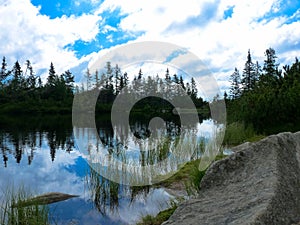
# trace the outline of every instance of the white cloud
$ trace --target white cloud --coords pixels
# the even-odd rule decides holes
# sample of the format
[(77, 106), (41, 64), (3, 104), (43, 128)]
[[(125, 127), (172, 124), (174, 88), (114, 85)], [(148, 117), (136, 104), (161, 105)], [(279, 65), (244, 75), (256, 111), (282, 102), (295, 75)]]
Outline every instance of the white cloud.
[(60, 18), (51, 19), (47, 16), (39, 14), (39, 8), (32, 5), (29, 0), (22, 0), (18, 1), (8, 0), (5, 5), (0, 8), (0, 13), (2, 18), (6, 18), (0, 21), (0, 40), (2, 44), (0, 46), (0, 52), (4, 54), (10, 63), (14, 63), (14, 61), (19, 60), (24, 63), (26, 59), (31, 60), (35, 68), (48, 68), (51, 61), (55, 64), (56, 71), (60, 73), (76, 65), (80, 62), (76, 57), (74, 53), (64, 48), (67, 44), (73, 44), (76, 40), (91, 41), (99, 31), (98, 26), (98, 22), (101, 18), (95, 15), (83, 15), (79, 17), (72, 16), (68, 17), (64, 16)]
[[(268, 0), (242, 1), (238, 0), (218, 1), (189, 1), (188, 4), (183, 1), (153, 1), (145, 3), (145, 1), (138, 1), (122, 2), (114, 0), (106, 0), (99, 11), (120, 7), (122, 13), (129, 15), (121, 21), (120, 27), (124, 30), (135, 31), (144, 31), (144, 35), (140, 36), (137, 41), (151, 40), (152, 41), (164, 41), (179, 45), (187, 48), (205, 62), (208, 67), (215, 71), (221, 71), (214, 74), (218, 80), (223, 76), (222, 70), (226, 71), (233, 70), (235, 66), (242, 70), (246, 59), (248, 49), (251, 49), (253, 60), (263, 63), (265, 50), (270, 47), (277, 49), (287, 45), (291, 47), (297, 45), (300, 35), (300, 30), (296, 28), (300, 25), (298, 21), (290, 24), (284, 24), (289, 19), (283, 16), (267, 20), (262, 18), (268, 13), (277, 11), (282, 2), (278, 0)], [(203, 9), (208, 3), (215, 4), (216, 12), (213, 19), (207, 24), (202, 24), (189, 26), (189, 29), (185, 29), (190, 18), (195, 18), (200, 17)], [(231, 6), (233, 6), (233, 12), (232, 17), (225, 20), (223, 18), (223, 12)], [(287, 54), (279, 51), (277, 56), (282, 62), (286, 62)], [(300, 54), (300, 49), (295, 49), (289, 54), (293, 54), (292, 58)], [(177, 26), (176, 32), (167, 29), (175, 22)], [(222, 86), (229, 83), (223, 80)], [(298, 18), (296, 13), (293, 17)]]
[[(300, 55), (300, 49), (292, 48), (299, 45), (300, 30), (298, 18), (299, 12), (290, 17), (286, 16), (264, 19), (264, 16), (273, 12), (280, 12), (280, 7), (284, 2), (280, 0), (256, 0), (252, 1), (228, 0), (192, 0), (188, 2), (182, 1), (147, 1), (131, 0), (127, 1), (105, 0), (93, 14), (58, 18), (52, 19), (39, 13), (39, 8), (32, 5), (29, 0), (22, 0), (18, 1), (8, 0), (0, 9), (0, 13), (5, 20), (0, 20), (0, 41), (5, 44), (0, 46), (0, 51), (10, 59), (11, 63), (17, 59), (24, 61), (29, 58), (33, 63), (35, 68), (48, 68), (51, 60), (59, 73), (71, 68), (86, 60), (91, 59), (90, 65), (98, 58), (118, 46), (114, 45), (109, 49), (103, 49), (97, 54), (93, 53), (79, 60), (73, 51), (64, 48), (64, 46), (73, 44), (76, 40), (91, 41), (95, 38), (98, 32), (105, 33), (118, 29), (127, 33), (144, 32), (134, 41), (164, 41), (181, 46), (196, 54), (212, 71), (219, 71), (214, 74), (219, 80), (222, 71), (233, 71), (234, 67), (243, 68), (248, 49), (250, 49), (254, 60), (259, 60), (262, 64), (264, 57), (264, 52), (269, 46), (278, 49), (278, 58), (285, 63), (291, 63), (291, 59)], [(122, 18), (118, 27), (116, 28), (104, 23), (100, 16), (103, 11), (120, 9), (121, 14), (126, 16)], [(232, 16), (224, 20), (223, 13), (230, 7), (234, 7)], [(113, 41), (114, 36), (107, 36), (107, 40)], [(286, 24), (292, 18), (295, 22)]]

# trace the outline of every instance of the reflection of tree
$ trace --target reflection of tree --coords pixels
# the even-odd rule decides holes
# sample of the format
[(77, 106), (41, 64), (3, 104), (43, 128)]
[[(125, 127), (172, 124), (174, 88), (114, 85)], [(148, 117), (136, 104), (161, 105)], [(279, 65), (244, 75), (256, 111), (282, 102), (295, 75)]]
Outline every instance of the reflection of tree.
[[(25, 154), (27, 157), (28, 165), (31, 165), (35, 152), (41, 149), (42, 147), (49, 148), (52, 161), (54, 160), (56, 151), (63, 150), (70, 152), (74, 147), (74, 142), (72, 132), (71, 120), (65, 117), (58, 117), (54, 116), (52, 117), (38, 117), (14, 118), (6, 117), (2, 118), (3, 124), (1, 124), (2, 129), (0, 131), (0, 150), (3, 156), (4, 167), (6, 167), (9, 159), (8, 155), (13, 155), (17, 163), (20, 163)], [(43, 146), (43, 143), (47, 143), (48, 145)]]
[(3, 156), (3, 158), (4, 166), (7, 167), (7, 160), (8, 162), (7, 152), (9, 152), (9, 147), (8, 149), (4, 143), (5, 137), (6, 136), (2, 133), (0, 133), (0, 146), (1, 152)]

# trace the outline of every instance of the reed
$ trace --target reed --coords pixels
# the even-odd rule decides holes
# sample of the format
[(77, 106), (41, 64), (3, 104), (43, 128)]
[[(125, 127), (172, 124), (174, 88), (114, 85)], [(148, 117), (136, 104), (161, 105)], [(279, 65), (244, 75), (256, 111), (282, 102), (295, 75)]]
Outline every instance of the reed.
[(49, 209), (47, 205), (42, 205), (34, 204), (26, 207), (18, 206), (18, 202), (23, 202), (27, 199), (33, 197), (33, 194), (22, 186), (17, 189), (11, 188), (7, 188), (3, 193), (2, 198), (0, 202), (0, 225), (50, 225), (49, 213)]

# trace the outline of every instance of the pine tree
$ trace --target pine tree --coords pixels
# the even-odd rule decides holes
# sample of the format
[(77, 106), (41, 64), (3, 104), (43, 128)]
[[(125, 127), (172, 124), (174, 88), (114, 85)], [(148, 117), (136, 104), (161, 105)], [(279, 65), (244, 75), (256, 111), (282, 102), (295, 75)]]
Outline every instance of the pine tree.
[(177, 84), (179, 84), (179, 79), (176, 73), (175, 75), (174, 73), (173, 77), (173, 81)]
[(255, 67), (254, 63), (252, 61), (250, 50), (248, 50), (247, 61), (246, 61), (242, 76), (242, 80), (241, 80), (243, 88), (243, 91), (249, 91), (253, 89), (255, 85), (256, 82)]
[(99, 73), (97, 69), (95, 72), (95, 85), (98, 90), (101, 86), (99, 75)]
[(258, 61), (256, 61), (255, 68), (255, 83), (257, 83), (257, 82), (260, 78), (262, 71), (261, 66), (260, 66)]
[[(26, 81), (27, 87), (33, 90), (36, 86), (36, 78), (34, 74), (33, 69), (31, 65), (31, 63), (28, 59), (26, 62), (26, 67), (25, 74), (29, 76), (26, 79)], [(27, 74), (29, 71), (29, 75)]]
[(7, 71), (7, 66), (6, 59), (7, 58), (3, 57), (2, 62), (0, 73), (0, 85), (2, 84), (3, 86), (3, 83), (9, 74)]
[(87, 91), (91, 89), (92, 87), (92, 76), (89, 69), (87, 68), (85, 75), (86, 81), (86, 89)]
[(279, 82), (279, 78), (281, 81), (281, 71), (278, 70), (278, 67), (280, 65), (276, 63), (276, 59), (277, 57), (274, 49), (270, 48), (265, 51), (265, 54), (266, 58), (264, 61), (263, 72), (260, 77), (258, 84), (259, 88), (272, 87), (276, 87)]
[(228, 95), (226, 91), (224, 91), (224, 96), (223, 94), (224, 97), (225, 102), (228, 98)]
[(137, 79), (139, 80), (142, 79), (143, 74), (141, 68), (140, 68)]
[(57, 77), (55, 69), (53, 64), (51, 61), (49, 72), (49, 74), (47, 78), (47, 86), (54, 87), (57, 79)]
[(43, 86), (41, 78), (42, 77), (38, 77), (38, 88), (42, 88)]
[(114, 94), (118, 95), (121, 90), (120, 86), (121, 74), (121, 70), (118, 65), (117, 63), (114, 69), (115, 75), (115, 91), (116, 93)]
[(165, 78), (166, 82), (170, 82), (171, 80), (170, 73), (169, 75), (169, 70), (168, 67), (166, 71)]
[(240, 97), (241, 93), (240, 84), (241, 84), (241, 80), (239, 72), (237, 68), (236, 67), (234, 73), (230, 76), (230, 80), (231, 84), (229, 95), (231, 99), (236, 99)]
[(197, 94), (198, 92), (196, 83), (193, 77), (191, 79), (191, 98), (194, 100), (198, 99), (197, 98)]
[(190, 97), (191, 95), (192, 92), (191, 91), (191, 86), (189, 82), (187, 82), (186, 85), (186, 92)]
[(276, 58), (277, 58), (275, 50), (272, 48), (270, 48), (265, 51), (266, 60), (264, 60), (264, 65), (263, 69), (266, 75), (276, 77), (278, 69), (279, 64), (276, 63)]
[(64, 72), (63, 75), (64, 82), (68, 90), (68, 92), (72, 93), (74, 88), (74, 77), (72, 73), (68, 70)]
[(123, 75), (123, 77), (124, 87), (128, 85), (129, 80), (127, 72), (126, 71)]
[(184, 91), (185, 90), (186, 90), (185, 84), (184, 83), (183, 78), (184, 77), (180, 76), (179, 81), (180, 84)]
[(107, 62), (106, 65), (106, 81), (105, 88), (108, 90), (112, 93), (114, 93), (114, 88), (112, 79), (113, 77), (113, 70), (111, 66), (111, 62)]
[(16, 61), (12, 70), (12, 73), (13, 77), (11, 81), (11, 86), (13, 90), (22, 89), (23, 87), (24, 80), (23, 77), (23, 72), (20, 65), (18, 61)]

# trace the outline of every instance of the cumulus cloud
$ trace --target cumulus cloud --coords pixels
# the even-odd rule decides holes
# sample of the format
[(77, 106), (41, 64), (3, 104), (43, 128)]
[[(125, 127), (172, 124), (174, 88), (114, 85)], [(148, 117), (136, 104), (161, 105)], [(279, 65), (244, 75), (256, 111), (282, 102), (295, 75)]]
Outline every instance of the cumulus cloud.
[[(265, 49), (272, 47), (276, 50), (281, 63), (291, 63), (295, 56), (300, 56), (299, 39), (300, 35), (299, 24), (299, 10), (296, 3), (289, 2), (285, 4), (284, 0), (256, 0), (252, 1), (228, 0), (192, 0), (188, 2), (182, 1), (147, 1), (131, 0), (127, 1), (105, 0), (99, 7), (97, 3), (89, 15), (83, 14), (79, 16), (64, 16), (52, 19), (48, 16), (40, 15), (40, 8), (32, 5), (29, 0), (22, 0), (18, 1), (6, 0), (4, 6), (0, 8), (0, 13), (5, 20), (0, 20), (0, 41), (5, 44), (0, 46), (0, 52), (8, 57), (11, 61), (19, 59), (24, 61), (28, 59), (32, 60), (36, 68), (48, 68), (50, 61), (54, 61), (57, 71), (62, 72), (67, 69), (78, 66), (82, 62), (89, 61), (89, 65), (93, 64), (97, 59), (119, 46), (136, 41), (164, 41), (181, 46), (197, 55), (214, 73), (218, 80), (224, 81), (224, 71), (233, 71), (234, 67), (243, 68), (248, 49), (250, 49), (254, 60), (263, 62)], [(98, 52), (93, 52), (89, 55), (78, 56), (72, 47), (79, 39), (85, 43), (91, 43), (100, 33), (108, 36), (104, 40), (106, 47)], [(116, 43), (116, 35), (123, 36), (133, 34), (138, 34), (124, 43)], [(115, 25), (110, 24), (119, 18), (120, 22)], [(223, 16), (230, 10), (230, 16)], [(107, 17), (101, 19), (101, 15)], [(117, 32), (113, 35), (109, 32)], [(109, 17), (114, 17), (111, 21)]]
[(90, 41), (94, 38), (99, 31), (98, 24), (101, 16), (93, 15), (87, 15), (85, 14), (79, 17), (72, 16), (68, 17), (64, 16), (60, 18), (51, 19), (47, 16), (39, 14), (39, 8), (32, 5), (29, 0), (21, 0), (19, 1), (7, 0), (4, 5), (0, 9), (0, 14), (3, 19), (0, 20), (0, 40), (2, 44), (0, 46), (0, 52), (7, 57), (9, 63), (14, 63), (14, 61), (19, 60), (24, 63), (26, 59), (31, 60), (34, 67), (40, 69), (49, 67), (51, 60), (54, 64), (58, 72), (62, 72), (78, 64), (80, 60), (76, 58), (74, 52), (68, 50), (65, 46), (73, 43), (77, 40)]
[[(137, 39), (137, 41), (150, 40), (166, 41), (186, 48), (197, 55), (214, 73), (223, 89), (229, 84), (224, 79), (224, 71), (230, 75), (229, 71), (234, 69), (234, 67), (243, 68), (245, 62), (248, 49), (251, 49), (253, 60), (257, 60), (262, 63), (264, 59), (264, 51), (271, 46), (277, 50), (278, 56), (282, 63), (292, 63), (286, 57), (293, 58), (300, 54), (299, 42), (300, 32), (296, 27), (299, 26), (298, 15), (298, 10), (292, 16), (284, 15), (269, 16), (277, 13), (283, 2), (278, 0), (265, 0), (261, 1), (257, 0), (249, 2), (236, 0), (222, 1), (214, 1), (210, 0), (204, 1), (177, 2), (165, 1), (155, 1), (150, 3), (146, 3), (141, 1), (131, 1), (132, 4), (126, 3), (122, 3), (112, 0), (106, 0), (100, 9), (109, 8), (120, 7), (122, 13), (129, 15), (121, 21), (121, 28), (125, 30), (137, 31), (141, 29), (145, 33)], [(228, 8), (232, 8), (232, 13), (230, 17), (224, 18), (224, 13)], [(293, 56), (288, 56), (287, 51)]]

